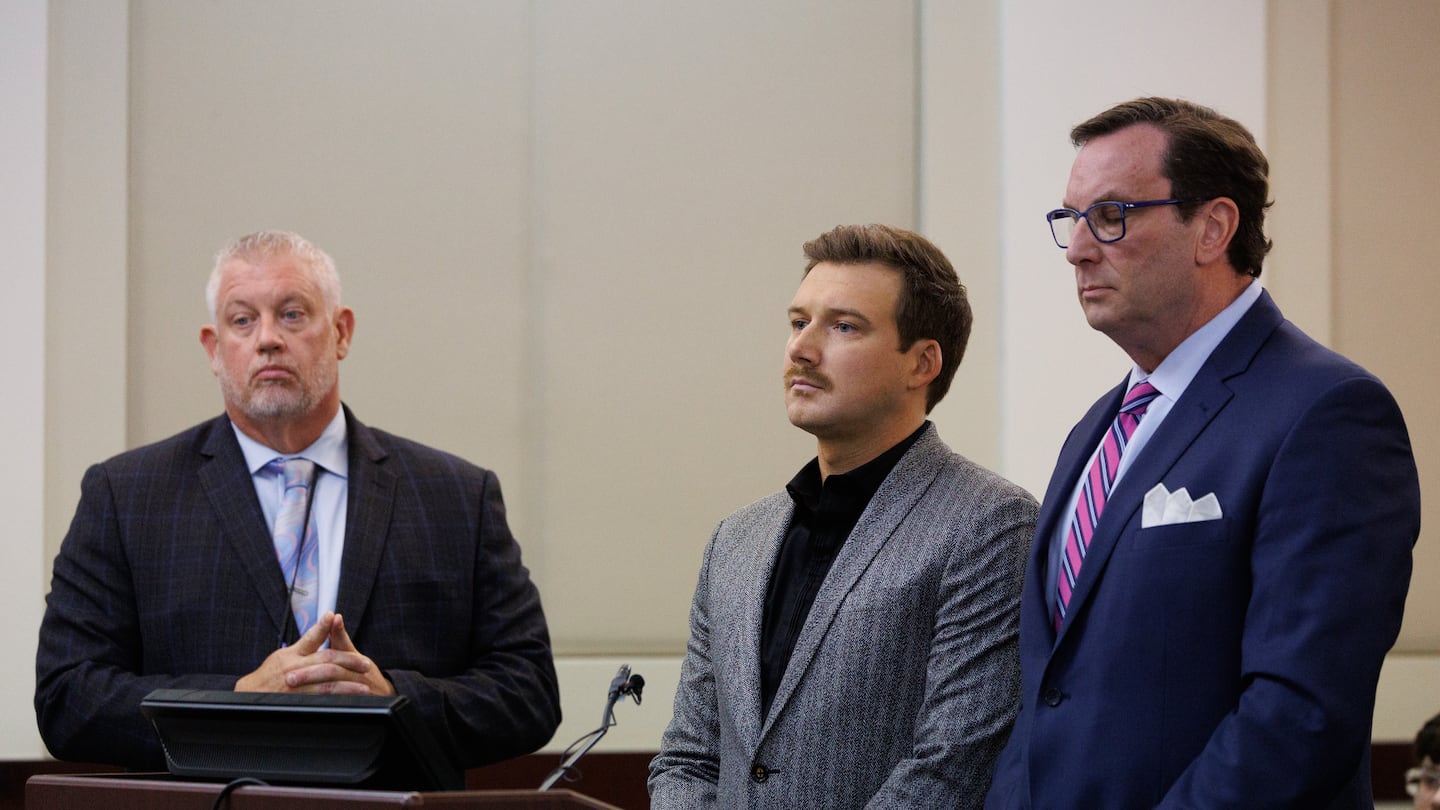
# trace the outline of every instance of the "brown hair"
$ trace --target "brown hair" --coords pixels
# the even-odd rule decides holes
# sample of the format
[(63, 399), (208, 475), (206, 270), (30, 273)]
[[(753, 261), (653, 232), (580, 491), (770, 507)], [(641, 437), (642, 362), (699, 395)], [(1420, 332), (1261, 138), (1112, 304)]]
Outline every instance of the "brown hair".
[(877, 263), (902, 271), (902, 287), (895, 314), (900, 340), (899, 351), (906, 351), (920, 339), (933, 339), (940, 345), (942, 359), (941, 371), (928, 386), (926, 408), (927, 414), (947, 393), (964, 353), (973, 323), (973, 317), (965, 290), (950, 262), (936, 246), (917, 233), (884, 225), (840, 225), (805, 244), (806, 273), (822, 262), (841, 264)]
[(1417, 734), (1414, 743), (1414, 751), (1416, 763), (1423, 762), (1427, 757), (1433, 763), (1440, 764), (1440, 715), (1436, 715), (1426, 722)]
[[(1171, 196), (1178, 199), (1204, 201), (1224, 196), (1236, 203), (1240, 216), (1237, 233), (1228, 247), (1228, 258), (1235, 271), (1258, 278), (1264, 258), (1274, 244), (1263, 234), (1265, 211), (1273, 202), (1268, 199), (1268, 161), (1251, 134), (1243, 125), (1207, 107), (1179, 99), (1149, 97), (1123, 102), (1074, 127), (1069, 136), (1077, 148), (1092, 139), (1138, 124), (1154, 124), (1168, 135), (1168, 143), (1162, 159), (1162, 175), (1171, 181)], [(1182, 219), (1188, 219), (1196, 212), (1195, 204), (1179, 206)]]

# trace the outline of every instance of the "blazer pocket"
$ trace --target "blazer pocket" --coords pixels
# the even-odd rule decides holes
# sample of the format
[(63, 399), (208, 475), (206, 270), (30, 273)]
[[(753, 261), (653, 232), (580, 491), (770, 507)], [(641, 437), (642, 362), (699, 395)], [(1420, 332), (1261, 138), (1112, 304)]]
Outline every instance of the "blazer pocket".
[(844, 598), (838, 612), (843, 615), (861, 615), (872, 614), (902, 616), (910, 614), (921, 601), (922, 589), (919, 585), (855, 588)]
[(1141, 529), (1134, 534), (1134, 548), (1141, 552), (1176, 548), (1194, 545), (1223, 543), (1228, 534), (1229, 521), (1225, 517), (1195, 522), (1153, 526)]

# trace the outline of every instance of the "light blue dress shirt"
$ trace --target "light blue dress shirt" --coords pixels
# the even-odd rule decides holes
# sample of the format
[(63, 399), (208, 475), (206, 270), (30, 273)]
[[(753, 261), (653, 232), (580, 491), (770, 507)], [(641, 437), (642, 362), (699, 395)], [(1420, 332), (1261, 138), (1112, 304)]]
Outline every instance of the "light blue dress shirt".
[[(1257, 278), (1251, 282), (1233, 302), (1175, 348), (1148, 377), (1137, 365), (1132, 368), (1126, 390), (1147, 379), (1159, 394), (1150, 404), (1126, 446), (1112, 485), (1112, 491), (1138, 456), (1208, 358), (1260, 296), (1262, 287)], [(1068, 516), (1072, 515), (1080, 497), (1084, 476), (1083, 471), (1071, 492), (1064, 513), (1067, 519), (1059, 522), (1049, 541), (1049, 564), (1047, 572), (1046, 597), (1049, 616), (1054, 616), (1059, 565), (1070, 523)], [(1083, 469), (1088, 471), (1099, 451), (1098, 444)]]
[[(318, 609), (320, 613), (335, 610), (344, 544), (348, 481), (348, 436), (343, 410), (339, 410), (316, 441), (296, 454), (282, 454), (249, 437), (231, 423), (247, 464), (268, 527), (273, 527), (283, 495), (283, 476), (267, 468), (268, 464), (278, 458), (302, 457), (316, 463), (311, 510), (318, 538), (307, 538), (307, 542), (318, 541)], [(280, 565), (288, 587), (294, 575), (295, 560), (281, 560)]]

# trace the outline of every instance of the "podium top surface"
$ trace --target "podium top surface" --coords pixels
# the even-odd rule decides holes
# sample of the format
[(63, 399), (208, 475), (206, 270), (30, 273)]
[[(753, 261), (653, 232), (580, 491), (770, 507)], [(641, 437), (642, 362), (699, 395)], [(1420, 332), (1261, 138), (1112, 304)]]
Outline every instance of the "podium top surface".
[[(375, 791), (325, 787), (246, 786), (233, 790), (225, 804), (232, 810), (377, 810), (381, 808), (445, 808), (449, 810), (512, 808), (519, 810), (615, 810), (619, 808), (569, 790), (536, 791), (516, 790), (426, 792)], [(177, 779), (166, 774), (116, 774), (74, 775), (44, 774), (31, 777), (26, 783), (26, 810), (88, 810), (100, 806), (117, 810), (209, 810), (225, 783)]]

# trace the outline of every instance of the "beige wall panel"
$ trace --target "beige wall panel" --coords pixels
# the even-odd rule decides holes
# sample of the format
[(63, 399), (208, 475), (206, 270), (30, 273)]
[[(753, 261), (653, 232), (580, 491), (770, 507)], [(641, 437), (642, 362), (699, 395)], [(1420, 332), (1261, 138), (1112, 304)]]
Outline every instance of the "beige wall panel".
[(280, 2), (134, 3), (132, 54), (130, 401), (129, 444), (152, 442), (220, 411), (219, 393), (197, 339), (206, 316), (201, 297), (212, 253), (229, 237), (267, 226), (298, 230), (332, 253), (341, 271), (345, 302), (358, 312), (353, 352), (342, 366), (342, 393), (361, 420), (447, 449), (500, 472), (508, 494), (518, 499), (523, 410), (520, 398), (528, 231), (528, 10), (524, 2)]
[(950, 446), (975, 461), (1003, 473), (1000, 426), (1006, 419), (1000, 396), (1003, 372), (1002, 327), (1004, 281), (1001, 254), (1001, 217), (998, 202), (1004, 195), (1000, 162), (995, 159), (1001, 148), (1000, 109), (999, 0), (929, 0), (921, 3), (920, 40), (921, 55), (919, 209), (920, 229), (949, 256), (965, 286), (975, 319), (967, 349), (950, 392), (931, 414)]
[(547, 4), (536, 7), (536, 266), (540, 321), (542, 516), (547, 553), (547, 609), (558, 652), (682, 652), (687, 634), (686, 618), (704, 543), (719, 518), (782, 485), (814, 454), (813, 441), (785, 421), (779, 380), (789, 301), (802, 276), (801, 243), (840, 222), (877, 221), (913, 225), (916, 67), (914, 7), (854, 2), (635, 2)]
[(1001, 337), (1004, 471), (1020, 484), (1042, 497), (1066, 434), (1096, 398), (1122, 381), (1132, 366), (1129, 358), (1103, 335), (1088, 326), (1076, 298), (1074, 272), (1051, 237), (1042, 215), (1061, 203), (1075, 151), (1067, 139), (1071, 127), (1118, 102), (1144, 95), (1179, 96), (1212, 106), (1246, 124), (1265, 146), (1266, 6), (1249, 0), (1213, 0), (1203, 7), (1181, 2), (1135, 3), (1103, 9), (1108, 13), (1081, 13), (1067, 0), (1006, 0), (1001, 20), (1002, 137), (1001, 162), (1005, 188), (1001, 206), (1004, 314)]
[(369, 422), (450, 449), (501, 472), (518, 532), (541, 585), (559, 651), (680, 651), (702, 542), (721, 515), (781, 485), (813, 452), (813, 443), (784, 420), (778, 382), (787, 303), (800, 277), (800, 242), (841, 221), (914, 222), (915, 23), (913, 6), (879, 9), (863, 3), (626, 4), (429, 3), (421, 11), (402, 3), (161, 3), (140, 1), (132, 16), (129, 445), (158, 439), (219, 411), (219, 396), (196, 338), (209, 256), (227, 237), (259, 227), (288, 227), (305, 233), (336, 256), (358, 323), (355, 347), (342, 372), (345, 399)]
[(23, 0), (0, 5), (0, 179), (0, 243), (5, 246), (0, 268), (7, 314), (0, 322), (0, 338), (7, 349), (0, 361), (0, 421), (6, 426), (4, 466), (0, 466), (0, 513), (5, 515), (4, 567), (0, 569), (0, 600), (6, 620), (0, 628), (0, 642), (8, 652), (0, 665), (0, 759), (32, 758), (41, 750), (30, 697), (34, 682), (35, 627), (39, 625), (43, 590), (41, 583), (45, 455), (46, 227), (47, 8), (44, 0)]
[(1331, 245), (1326, 237), (1332, 226), (1331, 186), (1331, 37), (1329, 9), (1310, 0), (1270, 0), (1267, 37), (1268, 58), (1268, 145), (1266, 150), (1270, 163), (1271, 199), (1277, 202), (1266, 215), (1265, 230), (1275, 246), (1265, 259), (1262, 281), (1290, 320), (1319, 342), (1332, 346), (1333, 291)]
[(51, 564), (77, 505), (83, 471), (91, 464), (126, 448), (127, 229), (128, 9), (124, 4), (85, 4), (55, 2), (50, 7), (49, 44), (46, 264), (45, 439), (46, 452), (44, 558), (46, 587)]
[(1404, 411), (1420, 469), (1422, 492), (1427, 498), (1427, 516), (1415, 553), (1415, 568), (1398, 650), (1433, 653), (1440, 649), (1440, 537), (1433, 514), (1440, 473), (1440, 331), (1436, 328), (1435, 305), (1440, 299), (1440, 275), (1436, 268), (1435, 197), (1440, 185), (1440, 163), (1434, 152), (1440, 137), (1440, 109), (1433, 104), (1440, 91), (1440, 3), (1405, 0), (1334, 3), (1334, 184), (1335, 348), (1373, 371), (1391, 388)]

